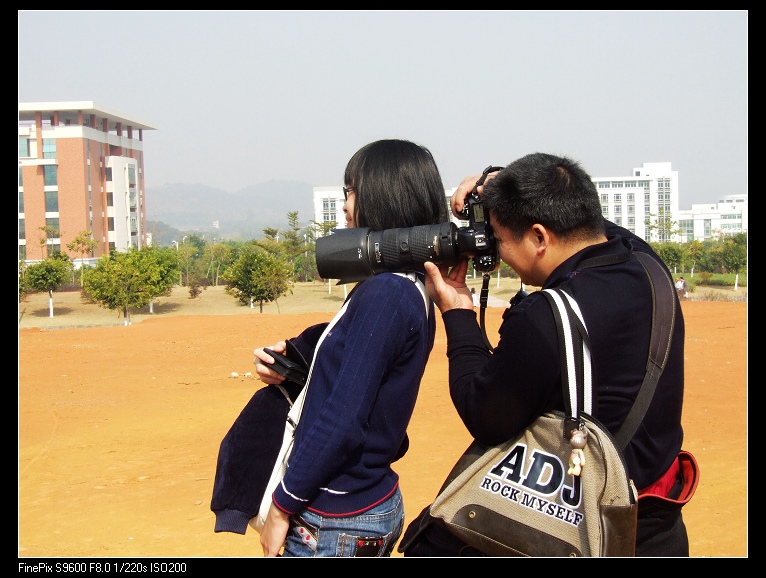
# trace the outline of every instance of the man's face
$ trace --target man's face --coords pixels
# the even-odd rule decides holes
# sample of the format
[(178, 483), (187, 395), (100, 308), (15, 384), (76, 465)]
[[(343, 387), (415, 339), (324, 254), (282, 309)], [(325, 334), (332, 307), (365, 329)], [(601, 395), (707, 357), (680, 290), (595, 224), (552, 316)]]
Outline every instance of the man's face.
[(538, 286), (542, 285), (534, 282), (533, 268), (535, 252), (533, 247), (528, 243), (526, 234), (520, 241), (516, 241), (509, 230), (501, 225), (494, 223), (492, 225), (494, 237), (497, 243), (498, 257), (516, 271), (519, 275), (523, 283)]

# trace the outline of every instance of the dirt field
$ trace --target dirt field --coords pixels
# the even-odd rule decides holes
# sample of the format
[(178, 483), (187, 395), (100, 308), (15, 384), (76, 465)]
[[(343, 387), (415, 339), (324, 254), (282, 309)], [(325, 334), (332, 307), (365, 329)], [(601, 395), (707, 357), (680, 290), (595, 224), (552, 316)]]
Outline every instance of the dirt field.
[[(252, 349), (297, 334), (308, 325), (330, 319), (343, 301), (343, 288), (317, 284), (302, 292), (265, 306), (264, 313), (241, 305), (218, 288), (210, 288), (193, 301), (181, 290), (155, 304), (153, 316), (147, 309), (133, 315), (129, 327), (113, 312), (79, 302), (79, 293), (54, 293), (54, 318), (49, 318), (47, 295), (33, 295), (19, 305), (18, 461), (18, 558), (57, 557), (261, 557), (258, 535), (250, 529), (245, 536), (215, 532), (210, 503), (219, 443), (260, 382), (230, 375), (252, 371)], [(702, 474), (696, 496), (684, 510), (693, 557), (744, 557), (748, 555), (747, 476), (747, 302), (687, 301), (681, 303), (686, 322), (686, 397), (683, 417), (686, 448), (697, 457)], [(408, 521), (431, 501), (449, 470), (470, 440), (450, 402), (447, 379), (446, 340), (439, 315), (438, 333), (409, 432), (411, 445), (408, 454), (397, 463)], [(503, 308), (487, 309), (488, 336), (494, 344)], [(493, 292), (506, 301), (515, 289), (508, 288)]]

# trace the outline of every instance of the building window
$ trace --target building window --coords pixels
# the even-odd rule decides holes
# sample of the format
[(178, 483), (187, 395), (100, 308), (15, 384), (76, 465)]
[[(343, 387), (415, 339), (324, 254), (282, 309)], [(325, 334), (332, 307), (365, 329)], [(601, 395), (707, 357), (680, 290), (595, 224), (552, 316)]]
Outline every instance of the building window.
[(19, 246), (18, 257), (19, 261), (25, 261), (26, 259), (26, 245), (24, 244), (19, 244)]
[(114, 227), (114, 217), (108, 217), (108, 231), (112, 232), (115, 230)]
[(24, 196), (23, 191), (19, 191), (19, 214), (23, 214), (24, 212)]
[(23, 158), (26, 157), (28, 158), (30, 155), (30, 151), (29, 138), (19, 136), (19, 143), (18, 156)]
[(608, 207), (602, 205), (602, 215), (606, 218), (608, 218), (609, 214)]
[(21, 217), (18, 221), (18, 239), (23, 241), (26, 237), (25, 236), (25, 219)]
[(43, 165), (44, 175), (44, 186), (58, 186), (57, 177), (57, 165)]
[(609, 198), (608, 194), (601, 194), (600, 196), (601, 204), (603, 205), (607, 205), (609, 200)]
[(635, 198), (635, 194), (633, 193), (628, 193), (627, 196), (627, 201), (630, 202), (634, 202)]
[(622, 218), (620, 217), (615, 217), (615, 221), (614, 221), (616, 225), (621, 226), (622, 226)]
[(629, 227), (635, 227), (635, 217), (628, 217), (627, 222)]
[(323, 208), (322, 215), (324, 223), (333, 222), (337, 222), (336, 201), (337, 200), (330, 198), (322, 200)]
[(58, 193), (57, 189), (54, 191), (45, 191), (45, 207), (46, 213), (59, 212)]
[(54, 253), (59, 253), (61, 252), (61, 248), (60, 243), (50, 243), (48, 246), (48, 255), (50, 256)]
[(46, 218), (46, 226), (48, 229), (47, 238), (56, 238), (60, 237), (59, 220), (58, 218)]
[(614, 199), (615, 203), (621, 203), (622, 201), (622, 195), (618, 193), (614, 195)]
[(109, 242), (109, 248), (110, 252), (112, 252), (116, 250), (116, 247), (115, 242)]
[(19, 167), (18, 170), (18, 185), (19, 187), (23, 186), (23, 180), (22, 175), (23, 177), (23, 172), (21, 167)]
[(112, 168), (110, 167), (106, 167), (105, 171), (106, 173), (106, 181), (108, 182), (112, 181)]
[(113, 207), (114, 205), (113, 200), (114, 194), (111, 192), (107, 192), (107, 207)]
[(56, 139), (43, 139), (43, 158), (48, 159), (56, 159)]

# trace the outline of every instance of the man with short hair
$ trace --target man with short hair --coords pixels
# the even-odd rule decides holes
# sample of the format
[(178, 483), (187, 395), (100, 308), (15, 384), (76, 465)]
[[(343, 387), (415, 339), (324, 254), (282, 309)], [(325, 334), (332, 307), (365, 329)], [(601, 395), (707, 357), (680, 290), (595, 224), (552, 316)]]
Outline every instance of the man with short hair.
[[(603, 219), (599, 195), (591, 178), (575, 160), (536, 152), (514, 161), (476, 189), (489, 216), (500, 259), (513, 268), (526, 286), (564, 289), (577, 300), (589, 332), (596, 385), (596, 417), (614, 434), (622, 424), (639, 391), (646, 369), (653, 314), (651, 282), (633, 251), (646, 252), (662, 263), (647, 243), (630, 232)], [(541, 291), (535, 292), (517, 302), (504, 313), (498, 346), (490, 351), (477, 320), (472, 295), (465, 282), (469, 262), (465, 259), (450, 269), (426, 262), (426, 288), (441, 312), (447, 336), (450, 394), (456, 409), (472, 436), (482, 444), (496, 445), (516, 435), (540, 415), (549, 410), (564, 410), (557, 325), (551, 307)], [(636, 556), (689, 556), (688, 539), (678, 498), (685, 482), (677, 460), (683, 440), (681, 421), (684, 386), (684, 318), (678, 306), (669, 356), (643, 421), (623, 452), (629, 472), (639, 492)], [(428, 527), (426, 536), (404, 555), (482, 555), (436, 525)], [(460, 215), (465, 199), (479, 179), (479, 175), (465, 178), (451, 199), (453, 214)]]

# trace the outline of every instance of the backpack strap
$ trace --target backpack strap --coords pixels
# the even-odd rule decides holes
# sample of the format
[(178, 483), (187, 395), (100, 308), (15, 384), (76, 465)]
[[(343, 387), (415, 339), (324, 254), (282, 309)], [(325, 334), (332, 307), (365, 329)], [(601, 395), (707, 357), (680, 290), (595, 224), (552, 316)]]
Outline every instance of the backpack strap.
[(550, 303), (556, 321), (560, 345), (562, 388), (566, 415), (563, 434), (566, 439), (570, 439), (572, 431), (580, 427), (582, 412), (592, 415), (595, 404), (595, 390), (593, 380), (589, 337), (578, 303), (562, 289), (543, 289), (543, 294)]
[(639, 259), (647, 274), (651, 285), (653, 314), (651, 339), (645, 376), (641, 388), (631, 409), (622, 425), (614, 436), (619, 449), (624, 449), (637, 430), (653, 397), (658, 381), (668, 359), (675, 322), (676, 300), (673, 282), (660, 263), (648, 254), (640, 251), (632, 252)]
[(426, 292), (425, 286), (423, 281), (418, 274), (413, 272), (407, 273), (397, 272), (393, 274), (395, 274), (410, 279), (416, 286), (420, 292), (422, 297), (424, 301), (426, 316), (427, 318), (429, 315), (429, 298)]
[[(662, 265), (649, 254), (639, 251), (631, 251), (620, 255), (599, 257), (583, 261), (579, 268), (608, 265), (627, 261), (631, 254), (635, 255), (643, 267), (649, 279), (651, 288), (653, 316), (649, 352), (644, 379), (635, 401), (623, 423), (614, 436), (617, 446), (623, 451), (637, 430), (648, 408), (669, 355), (675, 321), (676, 301), (674, 284)], [(574, 298), (561, 289), (547, 289), (542, 291), (551, 304), (558, 327), (560, 343), (564, 345), (561, 353), (562, 380), (567, 379), (570, 383), (573, 379), (567, 375), (567, 368), (577, 366), (570, 358), (570, 354), (577, 354), (575, 350), (570, 351), (568, 339), (573, 342), (582, 341), (589, 349), (589, 340), (582, 316)], [(586, 407), (588, 397), (578, 398), (573, 404), (573, 396), (569, 383), (564, 383), (565, 408), (569, 419), (578, 419), (578, 409)], [(594, 387), (590, 399), (594, 407), (596, 403)], [(592, 415), (590, 410), (584, 409), (587, 414)], [(570, 328), (574, 319), (575, 329)]]

